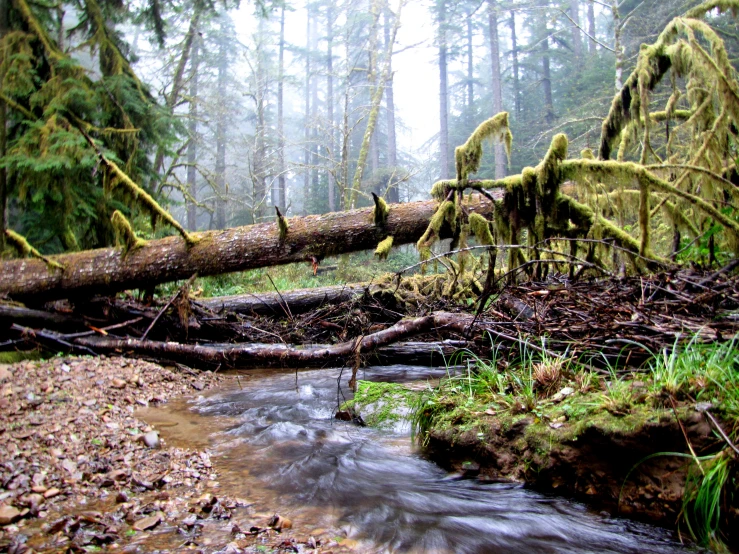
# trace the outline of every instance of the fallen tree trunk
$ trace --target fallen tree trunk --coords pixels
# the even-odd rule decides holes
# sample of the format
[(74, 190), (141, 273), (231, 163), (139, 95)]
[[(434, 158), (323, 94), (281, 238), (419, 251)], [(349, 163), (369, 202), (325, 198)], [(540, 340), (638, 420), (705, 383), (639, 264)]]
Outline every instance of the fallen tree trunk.
[(219, 313), (223, 312), (230, 313), (284, 316), (288, 313), (293, 316), (304, 313), (328, 304), (336, 304), (362, 296), (370, 285), (352, 284), (350, 285), (338, 285), (294, 290), (283, 292), (255, 293), (209, 298), (195, 301), (200, 305), (212, 311)]
[[(126, 289), (151, 287), (159, 283), (188, 278), (195, 274), (204, 276), (317, 259), (338, 254), (375, 248), (378, 242), (392, 234), (395, 246), (417, 241), (424, 233), (439, 204), (433, 201), (390, 205), (384, 224), (375, 224), (372, 208), (289, 219), (289, 227), (282, 238), (278, 223), (267, 223), (195, 234), (196, 243), (189, 247), (181, 237), (175, 236), (149, 242), (127, 252), (119, 248), (100, 249), (50, 257), (51, 261), (61, 265), (63, 269), (57, 269), (38, 259), (19, 259), (0, 263), (0, 292), (14, 299), (28, 303), (60, 298), (81, 297), (97, 294), (109, 294)], [(467, 208), (486, 217), (492, 217), (493, 202), (476, 195)]]
[[(474, 319), (472, 315), (438, 312), (431, 315), (409, 320), (403, 320), (386, 329), (354, 340), (332, 345), (319, 345), (303, 347), (280, 344), (216, 344), (204, 345), (94, 336), (75, 339), (73, 344), (99, 353), (147, 357), (209, 368), (314, 367), (322, 367), (334, 364), (353, 363), (357, 355), (371, 354), (376, 349), (411, 336), (434, 331), (441, 332), (446, 336), (450, 333), (466, 334)], [(441, 356), (434, 362), (441, 363)]]

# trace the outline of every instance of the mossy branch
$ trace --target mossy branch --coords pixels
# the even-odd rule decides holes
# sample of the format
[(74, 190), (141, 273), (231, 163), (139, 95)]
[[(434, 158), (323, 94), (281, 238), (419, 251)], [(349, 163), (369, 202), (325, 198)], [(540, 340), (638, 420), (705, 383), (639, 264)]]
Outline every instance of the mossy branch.
[(380, 260), (386, 260), (392, 248), (394, 239), (393, 240), (393, 236), (388, 236), (378, 244), (376, 249), (374, 253)]
[(138, 237), (127, 218), (119, 210), (115, 210), (111, 217), (111, 222), (118, 236), (123, 244), (124, 252), (127, 253), (145, 245), (146, 241)]
[(384, 199), (380, 197), (372, 191), (372, 197), (374, 202), (373, 217), (374, 224), (379, 227), (384, 226), (387, 220), (388, 215), (389, 211), (388, 206)]
[(504, 143), (510, 163), (510, 151), (512, 140), (508, 119), (509, 113), (502, 112), (480, 124), (463, 145), (459, 146), (455, 149), (455, 157), (457, 180), (463, 183), (467, 181), (469, 174), (477, 172), (482, 158), (482, 142), (487, 139), (495, 139)]
[(36, 249), (21, 235), (10, 229), (5, 229), (5, 235), (7, 240), (22, 256), (30, 256), (41, 260), (45, 262), (49, 268), (58, 269), (64, 269), (62, 265), (55, 261), (50, 259), (43, 255)]
[(277, 223), (279, 232), (279, 239), (281, 242), (285, 240), (289, 229), (289, 225), (286, 218), (284, 216), (280, 211), (278, 206), (275, 206), (276, 216)]

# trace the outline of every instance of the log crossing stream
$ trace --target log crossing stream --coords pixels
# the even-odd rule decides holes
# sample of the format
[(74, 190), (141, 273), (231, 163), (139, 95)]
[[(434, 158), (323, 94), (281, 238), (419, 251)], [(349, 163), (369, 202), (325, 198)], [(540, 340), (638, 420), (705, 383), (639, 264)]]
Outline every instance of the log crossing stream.
[[(344, 370), (341, 391), (337, 384), (339, 370), (314, 370), (288, 373), (272, 370), (240, 375), (239, 380), (195, 400), (175, 402), (162, 408), (148, 409), (138, 414), (158, 428), (170, 445), (208, 448), (219, 474), (220, 491), (231, 496), (247, 498), (252, 504), (252, 518), (261, 511), (276, 511), (292, 520), (295, 534), (322, 536), (323, 544), (336, 539), (356, 552), (538, 553), (658, 553), (689, 552), (671, 532), (651, 526), (595, 513), (581, 504), (566, 499), (539, 494), (516, 485), (452, 479), (441, 468), (423, 458), (412, 444), (408, 424), (386, 432), (333, 419), (339, 399), (351, 398), (346, 386), (350, 371)], [(446, 371), (402, 366), (368, 368), (359, 372), (361, 379), (406, 382), (443, 376)]]

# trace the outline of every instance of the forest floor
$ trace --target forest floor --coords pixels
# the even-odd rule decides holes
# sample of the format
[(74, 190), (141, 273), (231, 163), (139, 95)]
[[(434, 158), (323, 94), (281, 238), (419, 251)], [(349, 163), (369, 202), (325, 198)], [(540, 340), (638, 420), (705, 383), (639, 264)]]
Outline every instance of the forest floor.
[[(0, 509), (0, 550), (19, 554), (27, 552), (92, 552), (104, 549), (144, 553), (156, 548), (173, 551), (196, 548), (203, 552), (243, 552), (286, 549), (294, 552), (298, 544), (316, 547), (316, 541), (308, 537), (301, 541), (291, 536), (284, 519), (272, 522), (272, 514), (253, 514), (246, 499), (230, 498), (219, 489), (218, 472), (207, 452), (169, 447), (150, 426), (135, 417), (136, 408), (159, 405), (174, 397), (197, 394), (223, 382), (227, 377), (181, 367), (171, 369), (146, 361), (114, 357), (57, 357), (42, 361), (28, 361), (0, 365)], [(175, 550), (157, 544), (156, 535), (172, 530), (181, 540)], [(218, 525), (221, 539), (202, 538), (204, 527)]]

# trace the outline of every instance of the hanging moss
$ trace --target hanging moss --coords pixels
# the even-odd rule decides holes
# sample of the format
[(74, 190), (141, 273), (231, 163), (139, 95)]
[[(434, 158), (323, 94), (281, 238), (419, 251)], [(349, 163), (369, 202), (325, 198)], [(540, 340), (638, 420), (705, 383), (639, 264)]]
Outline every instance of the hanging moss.
[(458, 182), (466, 182), (469, 174), (477, 172), (482, 158), (482, 142), (486, 139), (496, 139), (504, 143), (509, 160), (512, 137), (509, 127), (507, 112), (501, 112), (478, 126), (464, 144), (455, 149), (455, 158)]
[(388, 236), (378, 244), (374, 254), (378, 256), (379, 260), (383, 260), (387, 259), (392, 247), (393, 243), (393, 236)]
[(120, 185), (128, 191), (150, 214), (154, 220), (161, 219), (176, 229), (189, 245), (195, 244), (197, 240), (194, 236), (190, 234), (165, 210), (142, 188), (134, 182), (113, 162), (109, 160), (100, 153), (100, 157), (110, 170), (112, 174), (109, 183), (111, 190)]
[(63, 266), (57, 262), (44, 256), (36, 249), (21, 235), (10, 229), (5, 229), (5, 235), (8, 243), (16, 249), (22, 256), (30, 256), (44, 261), (49, 269), (63, 269)]
[(275, 206), (276, 215), (276, 219), (278, 227), (279, 233), (279, 239), (281, 242), (285, 240), (289, 229), (289, 225), (286, 218), (282, 214), (277, 206)]
[(480, 244), (485, 245), (493, 245), (494, 243), (493, 237), (490, 228), (490, 222), (488, 221), (481, 215), (476, 213), (471, 213), (469, 217), (469, 225), (473, 234), (474, 234)]
[(134, 230), (127, 218), (118, 210), (115, 210), (111, 217), (111, 222), (116, 232), (117, 237), (122, 244), (126, 253), (146, 245), (146, 241), (140, 238), (136, 235)]
[(373, 202), (374, 200), (373, 218), (374, 224), (381, 227), (385, 225), (388, 215), (389, 211), (388, 206), (384, 199), (373, 192), (372, 191)]

